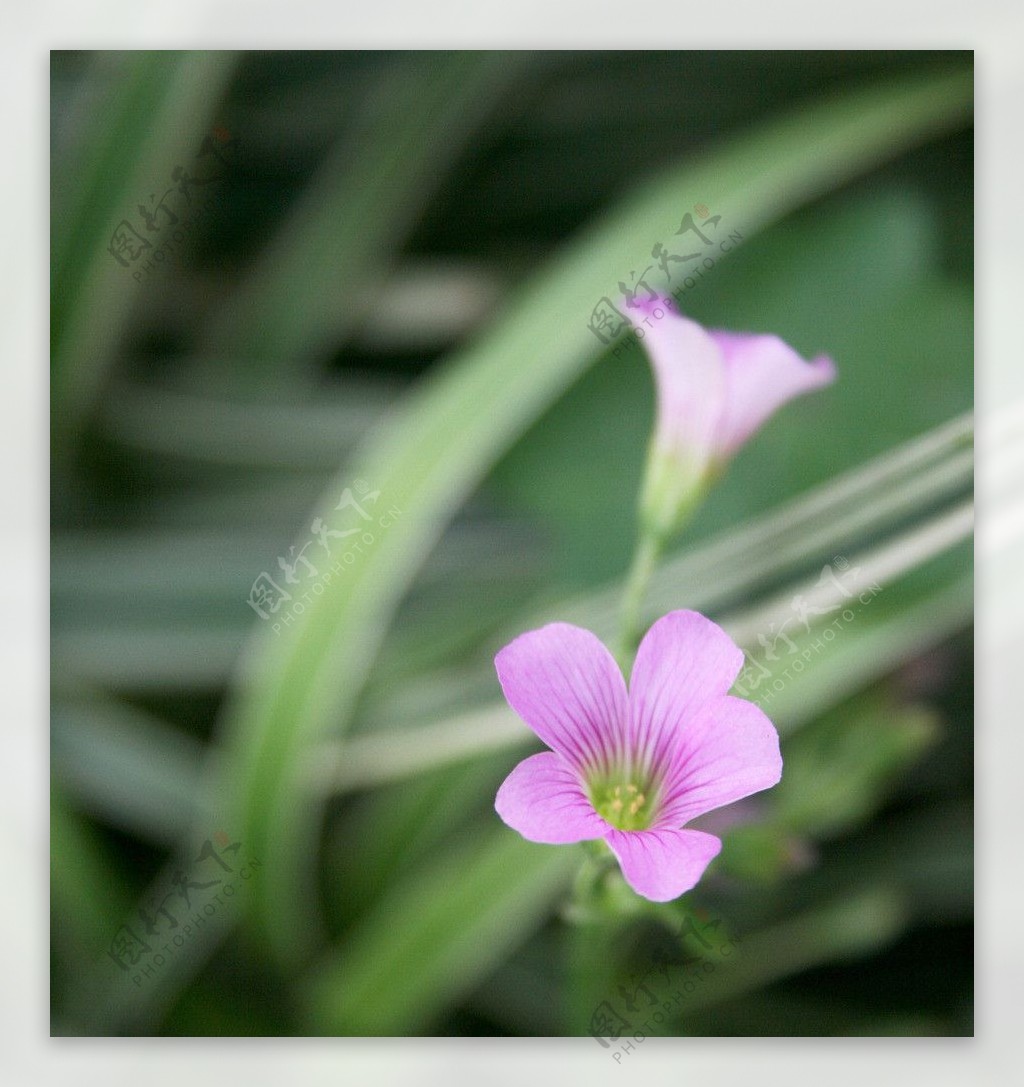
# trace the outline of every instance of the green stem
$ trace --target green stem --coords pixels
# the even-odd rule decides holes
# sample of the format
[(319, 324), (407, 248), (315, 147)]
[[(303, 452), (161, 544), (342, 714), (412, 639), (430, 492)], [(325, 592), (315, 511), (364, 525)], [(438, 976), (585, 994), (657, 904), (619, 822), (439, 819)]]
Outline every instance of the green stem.
[(565, 1011), (567, 1034), (586, 1034), (595, 1007), (609, 997), (614, 977), (613, 937), (619, 921), (606, 907), (603, 883), (613, 859), (607, 846), (601, 841), (583, 842), (583, 856), (563, 918), (568, 924), (568, 963), (572, 984), (568, 987)]
[(643, 599), (651, 577), (662, 551), (662, 539), (645, 532), (639, 538), (627, 579), (623, 597), (620, 629), (616, 650), (616, 657), (625, 674), (628, 670), (640, 635), (640, 621)]

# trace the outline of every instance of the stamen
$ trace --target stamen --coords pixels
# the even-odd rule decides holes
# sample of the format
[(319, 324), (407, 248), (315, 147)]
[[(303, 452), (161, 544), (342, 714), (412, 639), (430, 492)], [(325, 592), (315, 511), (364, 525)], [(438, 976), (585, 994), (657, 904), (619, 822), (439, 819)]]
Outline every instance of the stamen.
[(648, 807), (645, 793), (635, 781), (620, 782), (613, 785), (611, 782), (598, 780), (591, 786), (590, 795), (596, 811), (608, 822), (619, 829), (626, 830), (641, 830), (649, 827), (656, 813)]

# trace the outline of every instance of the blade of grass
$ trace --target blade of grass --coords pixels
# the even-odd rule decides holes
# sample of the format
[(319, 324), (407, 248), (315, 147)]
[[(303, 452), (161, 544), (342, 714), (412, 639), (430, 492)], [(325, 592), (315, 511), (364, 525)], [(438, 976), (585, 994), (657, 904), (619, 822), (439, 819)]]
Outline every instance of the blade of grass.
[(102, 109), (95, 110), (99, 128), (83, 139), (80, 154), (66, 181), (56, 179), (53, 206), (53, 250), (51, 328), (52, 449), (60, 461), (70, 456), (83, 420), (94, 405), (122, 329), (140, 288), (130, 271), (112, 258), (107, 248), (114, 227), (162, 183), (166, 185), (175, 166), (192, 158), (213, 118), (237, 58), (230, 52), (140, 51), (96, 56), (96, 81), (106, 83), (105, 68), (116, 68)]
[(489, 52), (458, 51), (403, 55), (396, 59), (372, 94), (354, 146), (344, 139), (266, 249), (248, 281), (213, 323), (204, 342), (206, 354), (244, 358), (247, 372), (254, 370), (292, 382), (295, 376), (288, 360), (309, 358), (329, 342), (336, 342), (352, 327), (368, 290), (379, 280), (453, 159), (463, 151), (470, 137), (523, 66), (513, 55)]
[(195, 821), (205, 821), (199, 809), (198, 784), (203, 752), (201, 744), (137, 709), (99, 695), (85, 696), (80, 691), (73, 701), (61, 699), (53, 706), (51, 766), (55, 777), (76, 801), (104, 821), (144, 840), (172, 847)]
[(94, 830), (80, 814), (58, 782), (52, 782), (50, 792), (50, 830), (51, 860), (50, 865), (51, 919), (55, 942), (64, 948), (68, 960), (81, 963), (110, 937), (116, 926), (116, 921), (128, 905), (128, 897), (116, 876), (116, 871)]
[(106, 435), (129, 448), (205, 463), (277, 468), (333, 468), (352, 445), (365, 434), (396, 394), (385, 385), (347, 383), (345, 389), (326, 395), (322, 393), (316, 402), (243, 402), (160, 387), (122, 384), (111, 391), (100, 421)]
[[(317, 1033), (374, 1036), (413, 1033), (426, 1029), (451, 1000), (467, 990), (532, 930), (549, 911), (552, 897), (567, 884), (577, 859), (573, 851), (546, 850), (500, 830), (488, 832), (467, 848), (457, 850), (440, 863), (421, 870), (395, 887), (354, 932), (343, 949), (323, 960), (306, 981), (306, 1000), (312, 1024)], [(399, 984), (381, 985), (381, 978), (400, 979)]]

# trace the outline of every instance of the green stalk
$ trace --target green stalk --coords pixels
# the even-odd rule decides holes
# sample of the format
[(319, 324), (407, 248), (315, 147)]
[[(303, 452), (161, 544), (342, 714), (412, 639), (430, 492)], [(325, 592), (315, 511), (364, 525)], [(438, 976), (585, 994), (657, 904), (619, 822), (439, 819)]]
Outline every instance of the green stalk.
[(623, 594), (620, 626), (615, 655), (627, 679), (640, 635), (641, 610), (645, 594), (663, 549), (663, 540), (649, 533), (643, 533), (639, 539), (626, 580)]

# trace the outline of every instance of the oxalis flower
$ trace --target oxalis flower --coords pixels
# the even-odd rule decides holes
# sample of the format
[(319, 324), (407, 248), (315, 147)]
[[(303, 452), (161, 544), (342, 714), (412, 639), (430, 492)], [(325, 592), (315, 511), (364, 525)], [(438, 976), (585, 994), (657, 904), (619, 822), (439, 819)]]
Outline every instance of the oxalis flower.
[(808, 362), (777, 336), (709, 330), (681, 315), (671, 298), (661, 297), (645, 301), (635, 300), (627, 313), (652, 363), (657, 395), (657, 416), (641, 501), (641, 520), (648, 531), (661, 538), (673, 533), (731, 457), (769, 417), (793, 398), (831, 383), (835, 377), (835, 364), (823, 354)]
[(666, 614), (651, 627), (639, 647), (628, 690), (613, 656), (592, 632), (558, 622), (520, 635), (496, 655), (496, 670), (508, 703), (551, 750), (528, 757), (513, 770), (498, 791), (494, 807), (503, 821), (530, 841), (555, 845), (602, 838), (618, 859), (624, 878), (637, 893), (653, 901), (670, 901), (694, 886), (721, 847), (720, 838), (685, 826), (691, 819), (776, 784), (782, 775), (779, 742), (775, 727), (755, 704), (727, 694), (743, 663), (743, 653), (720, 627), (696, 612), (681, 610)]

